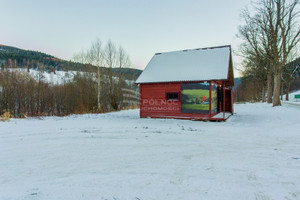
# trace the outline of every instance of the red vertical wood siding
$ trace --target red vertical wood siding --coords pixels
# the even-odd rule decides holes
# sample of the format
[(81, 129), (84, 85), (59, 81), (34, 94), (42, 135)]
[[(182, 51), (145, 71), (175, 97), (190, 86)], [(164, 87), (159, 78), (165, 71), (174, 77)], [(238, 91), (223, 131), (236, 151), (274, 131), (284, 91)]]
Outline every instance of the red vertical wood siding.
[(141, 112), (141, 117), (169, 116), (172, 115), (180, 113), (180, 94), (179, 96), (179, 100), (177, 101), (166, 101), (166, 93), (169, 92), (176, 92), (180, 93), (181, 88), (180, 83), (169, 84), (167, 83), (165, 84), (141, 84), (140, 89), (141, 87), (141, 102), (140, 106)]
[[(162, 118), (174, 118), (187, 119), (208, 120), (212, 117), (218, 113), (204, 114), (181, 113), (181, 100), (180, 102), (181, 94), (181, 82), (177, 82), (175, 83), (164, 83), (144, 84), (140, 84), (140, 117), (145, 118), (145, 117)], [(223, 99), (221, 108), (221, 112), (225, 110), (233, 113), (233, 97), (231, 89), (225, 89), (225, 83), (222, 81), (213, 81), (214, 84), (222, 85), (222, 93)], [(173, 92), (179, 93), (179, 100), (175, 100), (167, 101), (166, 98), (166, 93)], [(211, 97), (211, 91), (210, 92), (210, 99)], [(211, 85), (209, 89), (211, 90)], [(210, 108), (211, 111), (211, 105)]]
[[(201, 114), (185, 113), (181, 113), (181, 103), (180, 99), (181, 95), (181, 82), (176, 83), (168, 83), (146, 84), (140, 84), (140, 116), (143, 118), (147, 117), (168, 118), (177, 118), (198, 119), (208, 119), (210, 118), (209, 114)], [(166, 92), (175, 92), (179, 93), (179, 100), (175, 101), (166, 101)]]

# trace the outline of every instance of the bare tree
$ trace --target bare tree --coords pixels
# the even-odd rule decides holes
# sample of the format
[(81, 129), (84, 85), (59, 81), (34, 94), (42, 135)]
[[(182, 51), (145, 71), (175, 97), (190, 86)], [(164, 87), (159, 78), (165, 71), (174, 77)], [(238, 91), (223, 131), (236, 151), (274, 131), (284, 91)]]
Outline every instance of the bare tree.
[(116, 64), (117, 53), (115, 45), (110, 41), (108, 41), (107, 45), (106, 43), (105, 53), (105, 57), (106, 67), (109, 68), (109, 85), (110, 83), (109, 90), (110, 102), (113, 109), (117, 110), (118, 106), (117, 107), (116, 97), (113, 90), (114, 88), (114, 84), (112, 68), (114, 68), (115, 67), (117, 63)]
[(77, 54), (76, 53), (73, 57), (73, 60), (78, 62), (87, 64), (92, 65), (97, 67), (97, 108), (98, 112), (101, 112), (102, 111), (101, 106), (101, 67), (103, 67), (104, 63), (104, 52), (102, 48), (102, 42), (100, 39), (96, 39), (92, 44), (90, 48), (86, 51), (83, 51), (83, 50)]
[(299, 7), (299, 0), (260, 0), (257, 4), (255, 9), (256, 13), (254, 16), (247, 15), (245, 19), (246, 25), (250, 23), (249, 22), (254, 24), (255, 30), (250, 26), (247, 32), (255, 31), (259, 39), (258, 42), (258, 46), (263, 47), (264, 55), (269, 62), (272, 67), (272, 71), (274, 75), (273, 102), (273, 106), (281, 105), (279, 96), (280, 98), (281, 75), (288, 61), (289, 56), (300, 40), (299, 14), (300, 16)]
[[(299, 0), (263, 0), (258, 11), (262, 13), (262, 17), (268, 22), (266, 32), (271, 39), (270, 47), (271, 54), (270, 56), (273, 61), (274, 75), (273, 105), (274, 106), (281, 105), (280, 101), (280, 97), (281, 75), (288, 60), (290, 54), (299, 42), (300, 40), (299, 13), (298, 7), (299, 3)], [(263, 24), (262, 27), (266, 27)]]
[[(120, 45), (117, 50), (115, 43), (108, 41), (104, 47), (102, 42), (98, 38), (91, 46), (87, 51), (82, 51), (78, 54), (73, 57), (74, 61), (88, 64), (95, 69), (97, 68), (97, 87), (98, 111), (113, 110), (118, 110), (120, 107), (121, 92), (122, 78), (122, 68), (130, 66), (130, 61), (129, 57), (123, 48)], [(118, 74), (116, 69), (120, 69)], [(104, 107), (100, 104), (104, 102)]]
[(244, 66), (245, 70), (244, 74), (249, 75), (253, 75), (260, 83), (262, 91), (262, 99), (264, 103), (265, 97), (265, 80), (267, 76), (268, 103), (272, 103), (272, 86), (271, 82), (272, 72), (272, 68), (268, 57), (269, 49), (268, 51), (269, 46), (268, 37), (267, 39), (259, 28), (258, 24), (256, 22), (259, 16), (251, 17), (248, 10), (244, 10), (241, 17), (245, 20), (245, 25), (239, 27), (239, 32), (238, 37), (242, 38), (244, 41), (240, 47), (240, 50), (244, 59)]
[[(295, 79), (298, 71), (300, 71), (300, 58), (299, 58), (289, 63), (285, 66), (283, 71), (282, 74), (282, 78), (283, 84), (281, 85), (285, 85), (286, 102), (287, 101), (289, 100), (289, 94), (291, 82)], [(283, 87), (282, 88), (283, 90)]]
[(117, 52), (117, 64), (119, 69), (118, 82), (116, 90), (116, 96), (119, 101), (118, 104), (121, 104), (122, 96), (121, 84), (122, 82), (122, 68), (126, 68), (126, 67), (130, 66), (130, 61), (129, 57), (125, 51), (120, 45)]
[(101, 93), (101, 76), (100, 69), (103, 65), (103, 59), (104, 59), (102, 47), (102, 43), (98, 38), (92, 45), (91, 52), (92, 52), (91, 54), (93, 58), (94, 62), (93, 62), (97, 68), (97, 97), (98, 111), (101, 111), (101, 105), (100, 101)]
[(252, 80), (256, 82), (260, 89), (262, 102), (265, 102), (266, 98), (265, 96), (266, 92), (266, 85), (267, 75), (265, 66), (266, 66), (264, 61), (266, 61), (262, 59), (261, 61), (260, 57), (252, 56), (248, 56), (247, 59), (245, 59), (243, 63), (244, 69), (243, 75), (245, 76), (252, 77)]
[(83, 49), (81, 52), (80, 50), (80, 52), (73, 55), (73, 59), (71, 59), (75, 62), (84, 63), (88, 63), (86, 53)]

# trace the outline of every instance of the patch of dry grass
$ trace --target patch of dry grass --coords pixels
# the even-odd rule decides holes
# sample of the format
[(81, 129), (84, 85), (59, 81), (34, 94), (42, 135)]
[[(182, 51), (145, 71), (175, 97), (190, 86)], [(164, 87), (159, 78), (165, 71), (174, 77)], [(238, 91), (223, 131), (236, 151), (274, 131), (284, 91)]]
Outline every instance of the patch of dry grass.
[(4, 112), (0, 117), (0, 119), (2, 122), (7, 121), (11, 118), (9, 117), (11, 117), (10, 112), (6, 111), (8, 112)]

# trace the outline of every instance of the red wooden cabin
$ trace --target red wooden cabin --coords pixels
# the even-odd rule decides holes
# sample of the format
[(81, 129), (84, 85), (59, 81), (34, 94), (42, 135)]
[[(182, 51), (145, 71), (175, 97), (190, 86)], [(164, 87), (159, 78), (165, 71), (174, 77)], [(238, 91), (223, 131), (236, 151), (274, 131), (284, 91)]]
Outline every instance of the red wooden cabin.
[(191, 119), (198, 120), (226, 120), (233, 112), (233, 99), (232, 88), (234, 85), (234, 79), (231, 50), (231, 46), (220, 46), (222, 47), (203, 48), (162, 53), (156, 53), (153, 57), (135, 83), (140, 84), (140, 117)]

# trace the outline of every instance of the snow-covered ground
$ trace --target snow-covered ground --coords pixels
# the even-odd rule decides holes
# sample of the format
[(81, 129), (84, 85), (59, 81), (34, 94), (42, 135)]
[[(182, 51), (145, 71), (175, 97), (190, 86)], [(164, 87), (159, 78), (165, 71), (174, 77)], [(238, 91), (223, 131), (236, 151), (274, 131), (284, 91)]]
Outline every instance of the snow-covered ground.
[(183, 199), (193, 200), (197, 199), (220, 200), (300, 200), (300, 112), (296, 109), (282, 106), (274, 108), (267, 104), (242, 104), (234, 106), (236, 114), (224, 122), (204, 122), (184, 120), (160, 119), (139, 119), (139, 110), (132, 110), (106, 114), (73, 115), (66, 117), (48, 117), (41, 119), (13, 119), (9, 122), (0, 122), (0, 200), (22, 200), (27, 199), (38, 200), (67, 200), (71, 199), (102, 200), (172, 200)]
[[(300, 99), (295, 99), (295, 95), (298, 94), (300, 95), (300, 90), (296, 91), (294, 91), (290, 93), (289, 94), (289, 102), (293, 102), (298, 103), (300, 104)], [(285, 102), (285, 99), (286, 95), (283, 95), (283, 102)]]

